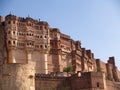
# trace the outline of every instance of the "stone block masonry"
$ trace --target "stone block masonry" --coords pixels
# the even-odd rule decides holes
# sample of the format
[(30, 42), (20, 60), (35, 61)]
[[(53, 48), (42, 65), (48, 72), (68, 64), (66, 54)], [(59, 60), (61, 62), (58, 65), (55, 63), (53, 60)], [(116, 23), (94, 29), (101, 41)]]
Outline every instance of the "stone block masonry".
[(5, 64), (2, 66), (2, 70), (0, 71), (2, 71), (0, 75), (1, 80), (0, 82), (1, 86), (1, 90), (35, 90), (35, 83), (34, 76), (35, 78), (34, 74), (35, 76), (35, 70), (34, 66), (35, 68), (35, 64), (34, 62), (30, 62), (27, 64)]

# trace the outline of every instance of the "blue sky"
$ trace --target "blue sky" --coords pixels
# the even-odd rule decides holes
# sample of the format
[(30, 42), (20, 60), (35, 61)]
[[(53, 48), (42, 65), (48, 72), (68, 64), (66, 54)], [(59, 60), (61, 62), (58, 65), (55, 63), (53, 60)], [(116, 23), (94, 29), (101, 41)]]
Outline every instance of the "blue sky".
[(106, 62), (107, 61), (109, 56), (115, 56), (116, 60), (116, 64), (119, 68), (120, 69), (120, 24), (120, 1), (118, 0), (0, 0), (0, 15), (5, 16), (11, 12), (13, 14), (22, 17), (27, 17), (28, 15), (33, 18), (36, 19), (40, 19), (49, 23), (50, 27), (56, 27), (60, 29), (62, 33), (68, 34), (69, 35), (75, 40), (80, 40), (82, 44), (82, 47), (84, 47), (87, 49), (91, 49), (95, 56), (95, 58), (99, 58), (104, 61)]

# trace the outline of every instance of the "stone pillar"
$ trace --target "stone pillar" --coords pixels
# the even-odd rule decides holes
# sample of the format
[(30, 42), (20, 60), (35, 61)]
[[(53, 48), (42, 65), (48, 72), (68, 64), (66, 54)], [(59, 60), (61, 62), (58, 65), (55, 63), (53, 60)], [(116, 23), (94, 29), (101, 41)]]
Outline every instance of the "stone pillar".
[(44, 54), (44, 62), (45, 68), (44, 66), (45, 72), (45, 74), (48, 74), (48, 63), (47, 58), (47, 54)]
[(35, 73), (35, 68), (34, 70), (35, 65), (34, 62), (28, 62), (28, 64), (3, 64), (2, 68), (0, 68), (1, 69), (0, 78), (0, 86), (1, 84), (0, 88), (1, 86), (0, 90), (35, 90), (35, 77), (34, 79)]
[(104, 90), (107, 90), (106, 83), (106, 76), (104, 72), (103, 74), (103, 78)]

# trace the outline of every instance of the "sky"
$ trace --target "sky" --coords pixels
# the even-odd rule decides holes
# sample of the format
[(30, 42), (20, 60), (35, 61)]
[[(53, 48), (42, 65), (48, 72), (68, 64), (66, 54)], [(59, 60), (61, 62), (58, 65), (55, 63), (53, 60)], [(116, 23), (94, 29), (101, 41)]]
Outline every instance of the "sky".
[(13, 14), (20, 17), (27, 17), (28, 15), (34, 19), (40, 20), (43, 21), (47, 21), (52, 28), (59, 28), (61, 32), (65, 34), (70, 35), (72, 39), (81, 41), (81, 45), (87, 49), (91, 49), (94, 54), (95, 58), (98, 58), (105, 62), (107, 62), (108, 58), (112, 56), (114, 56), (116, 61), (116, 67), (117, 65), (120, 71), (120, 68), (120, 20), (120, 1), (118, 0), (0, 0), (0, 15), (5, 17), (7, 15), (11, 12)]

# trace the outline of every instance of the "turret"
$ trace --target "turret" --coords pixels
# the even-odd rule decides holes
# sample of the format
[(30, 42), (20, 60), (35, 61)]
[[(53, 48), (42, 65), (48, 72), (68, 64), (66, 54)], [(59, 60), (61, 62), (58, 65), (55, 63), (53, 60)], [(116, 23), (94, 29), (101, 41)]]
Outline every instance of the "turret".
[(115, 65), (115, 61), (114, 57), (109, 57), (108, 63), (113, 65), (114, 67)]
[(76, 41), (76, 49), (80, 50), (81, 48), (81, 42), (80, 41)]

